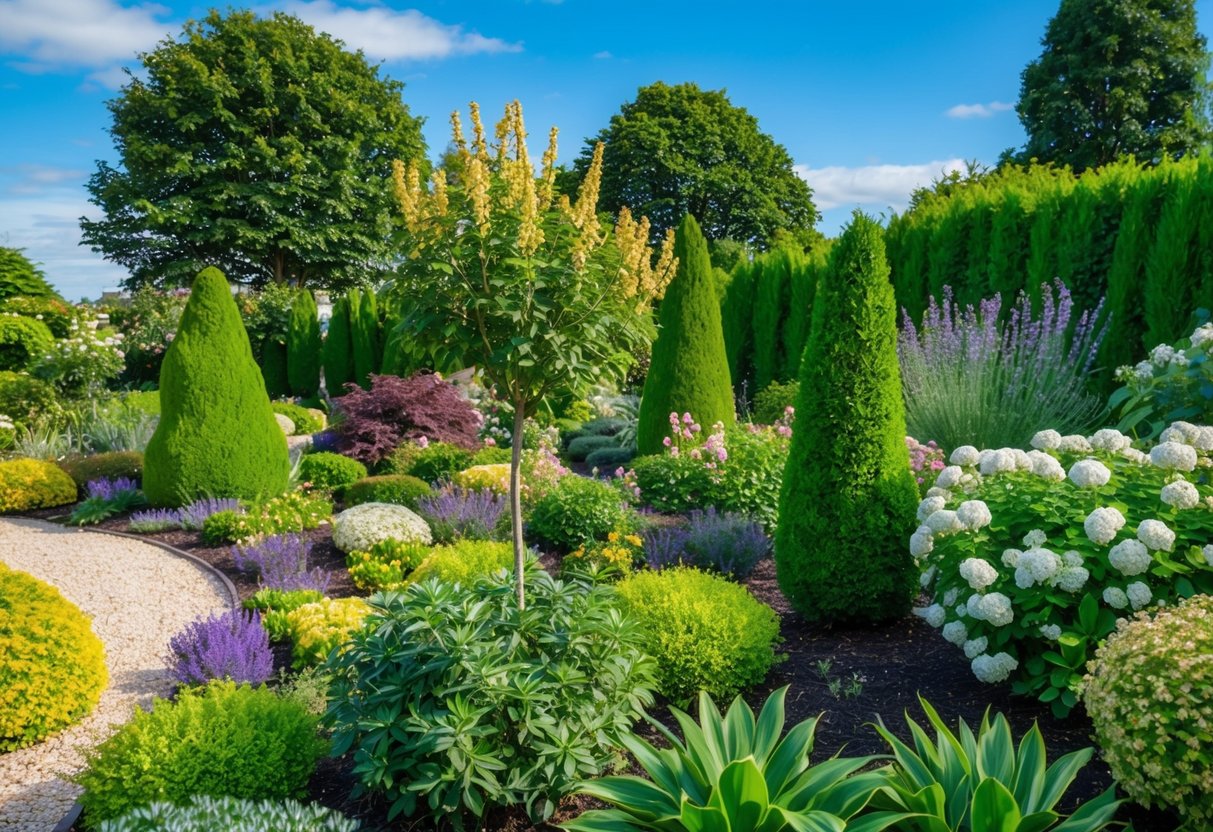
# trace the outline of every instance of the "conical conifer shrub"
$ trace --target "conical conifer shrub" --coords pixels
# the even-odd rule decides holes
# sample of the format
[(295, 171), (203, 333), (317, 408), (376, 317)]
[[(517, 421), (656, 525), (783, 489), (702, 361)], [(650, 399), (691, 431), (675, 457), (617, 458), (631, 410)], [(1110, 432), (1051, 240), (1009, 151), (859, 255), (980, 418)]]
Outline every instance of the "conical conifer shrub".
[(203, 270), (195, 281), (175, 337), (165, 355), (160, 375), (161, 419), (144, 455), (143, 490), (152, 505), (181, 506), (203, 497), (236, 497), (249, 499), (280, 494), (288, 486), (289, 462), (285, 436), (274, 418), (259, 369), (253, 359), (249, 340), (224, 275), (214, 267)]
[(669, 414), (690, 412), (705, 431), (718, 420), (728, 426), (734, 422), (734, 405), (721, 322), (721, 317), (706, 240), (694, 218), (687, 215), (676, 232), (675, 254), (678, 259), (678, 269), (660, 306), (660, 329), (652, 351), (652, 361), (645, 383), (638, 417), (637, 442), (640, 454), (660, 453), (663, 449), (662, 440), (669, 432)]
[(828, 271), (815, 296), (811, 334), (800, 368), (800, 389), (790, 452), (783, 478), (775, 552), (779, 584), (793, 606), (811, 622), (875, 622), (896, 618), (908, 611), (916, 584), (916, 570), (905, 544), (914, 529), (917, 490), (909, 469), (903, 404), (897, 352), (896, 308), (879, 225), (858, 211), (831, 252)]
[(359, 293), (357, 307), (351, 297), (350, 313), (351, 317), (351, 338), (355, 381), (366, 390), (370, 388), (370, 375), (378, 372), (379, 342), (379, 328), (376, 297), (374, 291), (368, 289)]
[(310, 398), (316, 395), (319, 388), (322, 344), (317, 305), (310, 291), (304, 289), (299, 292), (291, 306), (287, 337), (287, 365), (289, 386), (292, 394), (299, 397)]
[(342, 296), (334, 302), (327, 332), (324, 343), (324, 375), (326, 388), (330, 396), (339, 396), (348, 393), (344, 386), (353, 380), (354, 373), (351, 338), (350, 309), (350, 301), (348, 296)]

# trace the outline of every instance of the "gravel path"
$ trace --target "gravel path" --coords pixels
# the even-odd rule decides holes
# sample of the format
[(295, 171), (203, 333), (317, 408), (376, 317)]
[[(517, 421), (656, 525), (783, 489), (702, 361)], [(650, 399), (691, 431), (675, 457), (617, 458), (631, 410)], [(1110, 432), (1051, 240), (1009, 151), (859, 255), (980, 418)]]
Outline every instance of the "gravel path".
[(83, 532), (31, 519), (0, 519), (0, 562), (57, 586), (64, 596), (93, 618), (93, 628), (105, 645), (110, 682), (96, 710), (83, 721), (38, 745), (0, 755), (0, 829), (9, 832), (50, 832), (71, 807), (80, 789), (60, 777), (79, 770), (82, 760), (81, 751), (106, 737), (110, 725), (127, 721), (136, 706), (150, 706), (153, 695), (166, 696), (172, 691), (164, 660), (169, 637), (193, 620), (230, 607), (233, 601), (226, 586), (218, 577), (191, 561), (143, 542), (108, 535)]

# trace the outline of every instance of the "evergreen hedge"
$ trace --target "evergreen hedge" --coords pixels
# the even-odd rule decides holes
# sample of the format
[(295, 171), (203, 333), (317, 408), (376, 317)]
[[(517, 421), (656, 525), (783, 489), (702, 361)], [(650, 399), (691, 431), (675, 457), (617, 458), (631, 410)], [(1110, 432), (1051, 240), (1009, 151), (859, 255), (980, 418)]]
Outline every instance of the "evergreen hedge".
[(352, 296), (350, 301), (351, 323), (351, 337), (354, 371), (354, 380), (365, 389), (369, 388), (371, 375), (378, 372), (379, 362), (379, 327), (376, 298), (372, 290), (367, 289), (358, 293), (356, 307)]
[(152, 505), (182, 506), (204, 497), (234, 497), (250, 499), (279, 495), (286, 489), (290, 467), (285, 439), (273, 415), (261, 374), (253, 359), (249, 340), (224, 275), (211, 266), (198, 274), (175, 337), (165, 355), (160, 374), (161, 419), (144, 455), (143, 490)]
[(354, 379), (354, 371), (351, 334), (351, 318), (350, 297), (344, 294), (333, 303), (330, 321), (324, 343), (324, 375), (326, 388), (330, 396), (340, 396), (346, 393), (345, 385)]
[(721, 325), (721, 317), (706, 240), (694, 218), (687, 214), (677, 230), (675, 245), (678, 268), (661, 304), (659, 334), (653, 345), (651, 365), (645, 383), (638, 416), (637, 445), (640, 454), (661, 453), (663, 438), (669, 434), (669, 414), (690, 412), (706, 431), (718, 420), (729, 426), (734, 422), (734, 404)]
[(814, 305), (811, 333), (800, 371), (795, 427), (782, 485), (775, 554), (779, 584), (793, 606), (810, 621), (867, 623), (893, 619), (907, 612), (916, 586), (916, 567), (904, 553), (905, 542), (914, 529), (917, 490), (908, 466), (903, 403), (897, 353), (896, 310), (880, 226), (858, 211), (831, 252), (827, 277), (821, 283)]
[(291, 306), (287, 335), (287, 371), (290, 390), (293, 395), (304, 398), (314, 397), (319, 391), (322, 347), (321, 334), (317, 306), (310, 291), (303, 289), (297, 295)]

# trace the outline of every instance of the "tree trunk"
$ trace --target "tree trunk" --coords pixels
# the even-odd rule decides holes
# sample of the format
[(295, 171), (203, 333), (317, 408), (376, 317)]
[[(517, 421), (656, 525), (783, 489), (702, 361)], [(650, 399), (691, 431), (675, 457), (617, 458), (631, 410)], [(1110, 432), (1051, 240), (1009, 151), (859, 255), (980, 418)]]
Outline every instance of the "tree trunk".
[(520, 610), (525, 608), (524, 566), (525, 562), (525, 549), (523, 537), (521, 502), (521, 457), (525, 417), (525, 403), (514, 401), (515, 412), (512, 436), (512, 449), (510, 479), (510, 504), (512, 535), (514, 554), (517, 599)]

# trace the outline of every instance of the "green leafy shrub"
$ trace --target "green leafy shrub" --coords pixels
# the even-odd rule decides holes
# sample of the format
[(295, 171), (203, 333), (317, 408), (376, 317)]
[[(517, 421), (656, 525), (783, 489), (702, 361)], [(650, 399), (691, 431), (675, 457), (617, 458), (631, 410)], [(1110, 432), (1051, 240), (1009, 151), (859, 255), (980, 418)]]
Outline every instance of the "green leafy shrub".
[(599, 774), (615, 759), (614, 745), (651, 701), (652, 663), (641, 650), (635, 624), (620, 613), (608, 588), (562, 583), (537, 570), (527, 576), (527, 606), (519, 611), (511, 575), (501, 573), (470, 587), (433, 579), (372, 598), (373, 616), (348, 649), (328, 663), (335, 676), (327, 720), (334, 730), (334, 753), (352, 752), (362, 789), (381, 792), (390, 803), (390, 815), (422, 816), (463, 829), (465, 816), (482, 817), (492, 807), (521, 805), (537, 820), (550, 816), (559, 800), (583, 778)]
[(162, 417), (145, 454), (144, 490), (152, 505), (176, 507), (204, 497), (271, 498), (286, 490), (290, 466), (285, 439), (273, 415), (262, 379), (252, 358), (250, 344), (226, 280), (218, 269), (206, 268), (198, 275), (182, 316), (180, 328), (166, 354), (161, 372), (160, 386)]
[(287, 334), (287, 377), (292, 394), (301, 397), (314, 397), (319, 389), (322, 354), (321, 332), (316, 302), (310, 291), (302, 289), (296, 295), (291, 305)]
[(268, 689), (238, 686), (230, 682), (214, 682), (199, 691), (183, 690), (175, 701), (155, 699), (150, 711), (137, 710), (131, 720), (90, 752), (87, 768), (73, 779), (85, 789), (80, 799), (90, 828), (142, 806), (163, 800), (179, 804), (198, 794), (243, 798), (278, 799), (302, 796), (319, 757), (325, 752), (327, 744), (317, 736), (317, 720), (296, 703), (284, 700)]
[(18, 315), (14, 313), (0, 313), (0, 371), (22, 371), (30, 369), (46, 354), (50, 351), (54, 342), (54, 338), (49, 329), (44, 323), (33, 318)]
[(103, 478), (110, 479), (127, 478), (137, 481), (141, 478), (143, 466), (143, 454), (138, 451), (117, 451), (86, 456), (67, 457), (57, 463), (74, 481), (82, 494), (88, 482)]
[(215, 832), (222, 829), (231, 832), (357, 832), (359, 823), (317, 804), (302, 804), (292, 800), (279, 801), (242, 799), (197, 795), (183, 805), (160, 802), (136, 809), (120, 817), (102, 823), (98, 832)]
[(16, 296), (0, 302), (0, 315), (7, 313), (41, 320), (56, 339), (67, 338), (72, 329), (72, 322), (78, 320), (80, 314), (76, 308), (55, 297), (42, 297)]
[(333, 650), (347, 643), (353, 633), (360, 629), (369, 611), (366, 601), (361, 598), (350, 597), (335, 599), (325, 598), (284, 611), (272, 610), (263, 617), (263, 625), (274, 639), (288, 638), (292, 643), (293, 666), (298, 669), (323, 662)]
[(588, 454), (585, 460), (586, 464), (602, 471), (612, 470), (631, 461), (636, 456), (635, 448), (609, 447), (603, 447)]
[(514, 564), (511, 544), (503, 542), (472, 540), (464, 539), (448, 545), (432, 547), (409, 577), (410, 582), (417, 583), (433, 577), (448, 583), (472, 584), (478, 578), (495, 574), (501, 570), (512, 571)]
[(1095, 653), (1081, 696), (1094, 726), (1095, 737), (1118, 785), (1135, 801), (1146, 806), (1160, 806), (1172, 809), (1193, 828), (1207, 827), (1213, 816), (1213, 794), (1208, 787), (1213, 771), (1213, 749), (1207, 736), (1213, 719), (1213, 664), (1213, 597), (1203, 594), (1180, 602), (1176, 607), (1158, 610), (1152, 617), (1144, 612), (1118, 623), (1118, 628)]
[(57, 294), (45, 278), (44, 273), (25, 256), (22, 249), (7, 247), (0, 247), (0, 300), (21, 296), (44, 298), (57, 298)]
[(11, 460), (0, 460), (0, 513), (25, 511), (42, 508), (55, 507), (75, 503), (77, 496), (77, 486), (69, 475), (54, 463), (49, 461), (19, 458)]
[(473, 455), (471, 461), (472, 466), (507, 464), (511, 462), (511, 450), (507, 447), (486, 446), (477, 450)]
[[(269, 588), (262, 588), (243, 602), (243, 608), (251, 610), (288, 612), (305, 604), (321, 601), (324, 597), (322, 593), (317, 590), (304, 589), (296, 590), (285, 590)], [(271, 634), (272, 638), (283, 638), (282, 634)]]
[(57, 394), (51, 385), (27, 374), (8, 371), (0, 371), (0, 414), (8, 417), (18, 428), (30, 426), (42, 418), (52, 418), (57, 416), (61, 410)]
[[(766, 832), (820, 832), (856, 828), (845, 823), (860, 812), (887, 781), (883, 770), (856, 774), (879, 757), (834, 758), (814, 768), (810, 762), (819, 717), (807, 719), (783, 734), (786, 686), (771, 694), (757, 717), (740, 696), (735, 699), (724, 717), (706, 692), (699, 695), (699, 724), (680, 709), (670, 708), (685, 736), (685, 741), (654, 720), (653, 725), (669, 742), (671, 749), (661, 751), (641, 738), (626, 734), (621, 740), (649, 776), (649, 780), (629, 775), (606, 777), (583, 784), (578, 791), (617, 807), (607, 810), (591, 810), (560, 826), (570, 832), (615, 832), (622, 829), (657, 832), (677, 830), (762, 830)], [(867, 832), (877, 832), (885, 827), (873, 826)]]
[(626, 525), (628, 513), (620, 498), (619, 492), (602, 481), (581, 477), (571, 476), (562, 478), (553, 489), (535, 504), (529, 519), (529, 529), (543, 540), (565, 551), (569, 551), (584, 543), (603, 538), (609, 533)]
[(38, 742), (84, 717), (95, 708), (108, 681), (103, 644), (92, 630), (89, 618), (52, 586), (25, 573), (15, 571), (0, 563), (0, 752), (6, 752)]
[(1165, 431), (1149, 457), (1130, 447), (1129, 437), (1107, 428), (1088, 438), (1041, 431), (1032, 441), (1040, 449), (1027, 453), (1007, 449), (979, 452), (971, 447), (957, 448), (918, 511), (923, 524), (910, 539), (910, 553), (921, 562), (932, 603), (916, 611), (967, 654), (976, 677), (989, 683), (1011, 678), (1015, 692), (1036, 697), (1064, 716), (1077, 702), (1077, 688), (1095, 646), (1114, 630), (1117, 618), (1156, 602), (1172, 603), (1195, 593), (1213, 593), (1213, 564), (1201, 549), (1208, 541), (1211, 487), (1189, 472), (1208, 464), (1209, 453), (1183, 443), (1190, 441), (1213, 449), (1213, 430), (1179, 423)]
[(403, 474), (414, 476), (428, 483), (434, 483), (448, 479), (456, 473), (470, 466), (473, 462), (473, 452), (446, 442), (432, 441), (423, 447), (411, 442), (403, 444), (392, 453), (381, 467), (386, 473)]
[(308, 435), (317, 433), (325, 429), (326, 421), (323, 415), (303, 406), (287, 402), (271, 402), (271, 407), (274, 413), (284, 415), (294, 423), (296, 435)]
[(895, 761), (888, 784), (874, 795), (867, 815), (848, 829), (875, 831), (887, 828), (970, 830), (1023, 829), (1092, 832), (1109, 828), (1121, 801), (1116, 800), (1114, 786), (1077, 808), (1068, 819), (1056, 810), (1078, 773), (1093, 756), (1090, 748), (1069, 753), (1047, 768), (1046, 747), (1038, 726), (1034, 724), (1016, 749), (1009, 723), (1003, 715), (985, 715), (976, 733), (961, 719), (959, 723), (959, 737), (948, 728), (935, 710), (920, 696), (919, 701), (937, 735), (933, 744), (923, 728), (906, 716), (915, 739), (913, 749), (881, 724), (876, 729), (889, 745)]
[(644, 647), (658, 662), (658, 690), (674, 702), (689, 702), (700, 689), (724, 698), (760, 683), (777, 660), (774, 648), (779, 636), (779, 619), (774, 611), (754, 598), (745, 587), (708, 573), (686, 568), (674, 568), (658, 572), (640, 571), (626, 578), (616, 586), (625, 609), (637, 617), (644, 634)]
[(367, 469), (362, 463), (340, 454), (329, 452), (319, 452), (304, 455), (299, 464), (299, 475), (301, 480), (311, 483), (313, 487), (338, 490), (367, 476)]
[(754, 397), (753, 412), (753, 421), (762, 424), (774, 424), (788, 415), (788, 408), (794, 408), (799, 394), (799, 381), (793, 380), (785, 383), (774, 381), (762, 390)]
[(584, 461), (590, 453), (605, 448), (619, 448), (618, 444), (612, 436), (606, 436), (589, 434), (581, 436), (572, 440), (566, 448), (566, 456), (573, 461)]
[(706, 424), (721, 422), (727, 426), (734, 422), (734, 402), (707, 243), (694, 218), (689, 215), (682, 220), (676, 236), (675, 255), (678, 259), (677, 273), (670, 284), (660, 306), (660, 330), (652, 350), (652, 360), (642, 394), (636, 440), (640, 454), (660, 453), (671, 412), (692, 412)]
[(418, 543), (409, 543), (390, 539), (377, 542), (369, 550), (349, 552), (346, 559), (347, 568), (356, 586), (362, 589), (374, 590), (400, 588), (413, 571), (420, 565), (431, 552), (431, 547)]
[(211, 515), (202, 522), (202, 538), (212, 545), (237, 542), (256, 537), (304, 531), (314, 529), (332, 515), (332, 504), (326, 497), (294, 491), (269, 500), (252, 503), (245, 512), (223, 511)]
[(378, 476), (365, 477), (349, 485), (344, 489), (343, 498), (346, 504), (352, 506), (370, 502), (388, 503), (405, 506), (415, 510), (419, 499), (432, 493), (430, 486), (419, 478), (407, 475), (382, 475)]
[(1117, 370), (1116, 377), (1124, 385), (1113, 393), (1108, 405), (1119, 414), (1118, 429), (1149, 440), (1156, 439), (1167, 426), (1177, 420), (1191, 421), (1201, 424), (1213, 424), (1213, 361), (1209, 360), (1213, 347), (1213, 323), (1206, 322), (1199, 325), (1190, 336), (1171, 345), (1159, 344), (1151, 350), (1148, 358), (1133, 366), (1124, 366)]
[(907, 462), (905, 422), (897, 353), (896, 310), (880, 226), (858, 212), (831, 252), (828, 279), (823, 280), (814, 303), (812, 329), (801, 370), (795, 429), (782, 486), (775, 553), (779, 584), (792, 605), (809, 621), (873, 622), (901, 616), (911, 605), (916, 575), (913, 563), (904, 556), (904, 542), (913, 530), (917, 488)]

